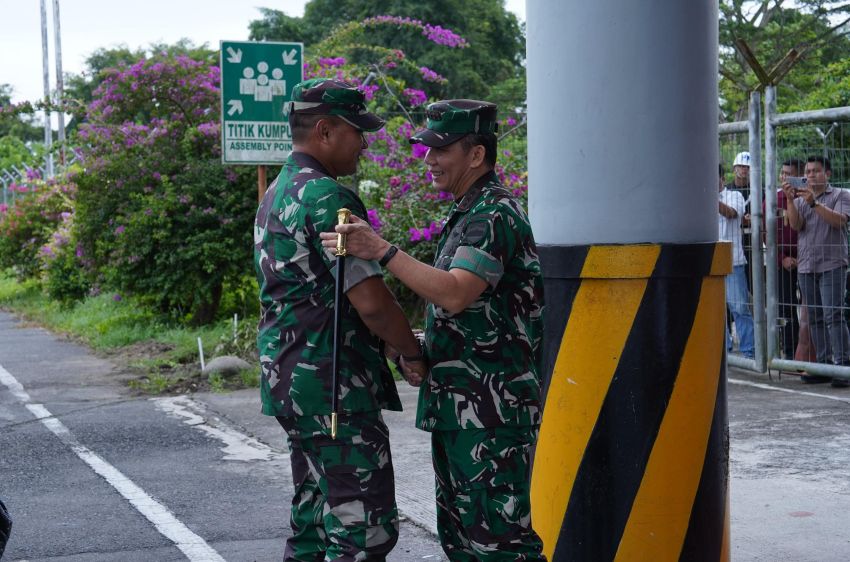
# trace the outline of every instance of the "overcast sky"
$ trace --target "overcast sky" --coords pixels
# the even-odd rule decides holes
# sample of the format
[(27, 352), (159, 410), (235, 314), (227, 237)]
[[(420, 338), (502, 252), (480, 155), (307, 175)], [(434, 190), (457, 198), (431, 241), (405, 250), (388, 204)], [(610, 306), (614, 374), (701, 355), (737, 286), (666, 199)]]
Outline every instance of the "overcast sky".
[[(131, 48), (146, 46), (153, 42), (173, 43), (182, 38), (189, 38), (197, 44), (207, 43), (211, 47), (217, 47), (219, 40), (248, 40), (248, 22), (261, 17), (257, 7), (273, 7), (293, 16), (303, 16), (304, 0), (60, 0), (61, 40), (63, 70), (65, 74), (81, 72), (86, 58), (96, 49), (114, 47), (123, 44)], [(34, 100), (43, 97), (43, 80), (39, 0), (0, 0), (0, 11), (3, 15), (3, 25), (0, 31), (0, 82), (14, 85), (13, 101)], [(52, 0), (44, 0), (48, 14), (51, 89), (55, 87), (54, 45)], [(525, 16), (525, 0), (506, 0), (506, 6), (524, 22)]]

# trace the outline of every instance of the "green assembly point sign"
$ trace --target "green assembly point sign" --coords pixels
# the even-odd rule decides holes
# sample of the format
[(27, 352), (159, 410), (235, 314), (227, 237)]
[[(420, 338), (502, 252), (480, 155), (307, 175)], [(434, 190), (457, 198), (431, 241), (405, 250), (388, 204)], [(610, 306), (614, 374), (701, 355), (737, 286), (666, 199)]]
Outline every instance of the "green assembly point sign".
[(303, 80), (303, 47), (302, 43), (220, 41), (222, 162), (228, 164), (275, 164), (284, 162), (292, 149), (292, 138), (287, 116), (283, 112), (284, 102), (288, 100), (293, 86)]

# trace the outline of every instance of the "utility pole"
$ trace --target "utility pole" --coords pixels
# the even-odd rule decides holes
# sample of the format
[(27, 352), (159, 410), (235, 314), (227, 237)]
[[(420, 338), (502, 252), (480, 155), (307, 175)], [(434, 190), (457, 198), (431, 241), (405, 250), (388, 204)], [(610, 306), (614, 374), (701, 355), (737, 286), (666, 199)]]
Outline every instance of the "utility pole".
[(64, 169), (65, 163), (65, 117), (62, 105), (64, 94), (64, 86), (62, 62), (59, 0), (53, 0), (53, 15), (55, 56), (56, 72), (56, 103), (60, 108), (58, 112), (58, 141), (60, 144), (60, 164)]
[[(46, 4), (45, 0), (40, 0), (41, 24), (42, 49), (43, 61), (43, 79), (44, 101), (48, 105), (50, 102), (49, 64), (48, 51), (48, 39), (47, 16)], [(51, 111), (45, 107), (44, 114), (44, 140), (46, 153), (45, 170), (45, 175), (47, 179), (53, 177), (52, 135)]]
[(527, 1), (529, 206), (545, 282), (544, 375), (545, 403), (531, 482), (532, 524), (544, 542), (544, 553), (551, 562), (595, 561), (602, 562), (729, 560), (728, 458), (726, 387), (724, 278), (731, 270), (731, 245), (717, 241), (718, 185), (717, 0), (707, 2), (610, 0), (603, 2)]

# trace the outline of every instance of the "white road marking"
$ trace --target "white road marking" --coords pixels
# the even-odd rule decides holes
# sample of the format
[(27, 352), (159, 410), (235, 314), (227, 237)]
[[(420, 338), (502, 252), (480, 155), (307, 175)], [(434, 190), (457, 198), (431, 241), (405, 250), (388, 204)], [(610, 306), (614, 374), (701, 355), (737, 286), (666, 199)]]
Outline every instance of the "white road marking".
[(33, 403), (29, 395), (15, 377), (0, 365), (0, 380), (24, 406), (96, 473), (102, 477), (138, 511), (152, 523), (159, 532), (174, 543), (191, 562), (226, 562), (223, 558), (199, 536), (194, 533), (173, 515), (165, 506), (154, 499), (122, 473), (98, 455), (80, 443), (65, 425), (51, 414), (42, 404)]
[(266, 461), (289, 460), (289, 454), (276, 451), (267, 445), (239, 431), (221, 419), (208, 415), (207, 409), (204, 404), (195, 401), (184, 395), (173, 397), (151, 399), (157, 408), (175, 417), (182, 418), (183, 422), (195, 428), (224, 443), (222, 450), (225, 454), (224, 460), (246, 461)]
[(738, 379), (728, 378), (728, 382), (732, 384), (737, 384), (743, 386), (748, 386), (761, 389), (777, 391), (797, 394), (826, 399), (842, 402), (850, 404), (850, 398), (847, 398), (816, 393), (796, 390), (773, 386), (761, 383), (755, 383)]

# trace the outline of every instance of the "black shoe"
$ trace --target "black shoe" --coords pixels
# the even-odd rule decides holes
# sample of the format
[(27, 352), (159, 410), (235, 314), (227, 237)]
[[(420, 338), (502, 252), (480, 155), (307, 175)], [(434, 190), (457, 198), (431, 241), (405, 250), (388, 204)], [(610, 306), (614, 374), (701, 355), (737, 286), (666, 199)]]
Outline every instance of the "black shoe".
[(831, 382), (831, 386), (835, 388), (845, 388), (850, 387), (850, 381), (849, 381), (845, 379), (833, 378)]
[(817, 384), (829, 382), (831, 381), (831, 378), (829, 377), (818, 375), (801, 375), (801, 382), (804, 384)]

